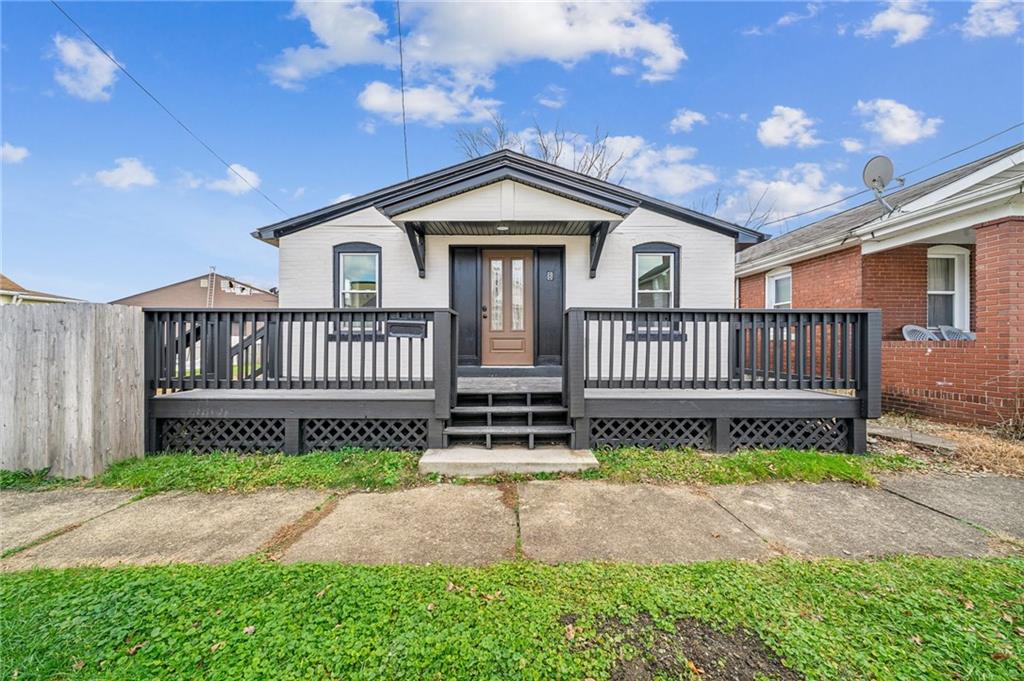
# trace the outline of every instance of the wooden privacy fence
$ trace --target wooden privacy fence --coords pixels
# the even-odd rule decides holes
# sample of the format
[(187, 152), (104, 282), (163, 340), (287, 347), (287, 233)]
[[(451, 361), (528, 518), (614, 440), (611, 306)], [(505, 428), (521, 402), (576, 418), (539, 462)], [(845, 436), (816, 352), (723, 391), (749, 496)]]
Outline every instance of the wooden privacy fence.
[(63, 477), (93, 476), (103, 471), (111, 462), (142, 456), (144, 440), (143, 339), (143, 314), (140, 308), (94, 304), (25, 304), (0, 306), (0, 467), (9, 470), (37, 470), (49, 468), (52, 475)]
[(365, 310), (309, 309), (230, 309), (208, 310), (180, 309), (146, 309), (147, 389), (164, 392), (197, 389), (351, 389), (383, 390), (432, 389), (450, 404), (455, 395), (456, 314), (450, 310), (377, 308)]

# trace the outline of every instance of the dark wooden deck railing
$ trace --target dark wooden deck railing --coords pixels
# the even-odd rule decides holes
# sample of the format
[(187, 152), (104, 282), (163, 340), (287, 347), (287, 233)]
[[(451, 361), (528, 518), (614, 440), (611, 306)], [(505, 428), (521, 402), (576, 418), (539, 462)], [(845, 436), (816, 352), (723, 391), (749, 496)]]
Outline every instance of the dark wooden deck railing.
[(880, 315), (877, 310), (807, 309), (783, 310), (743, 310), (574, 308), (565, 313), (565, 392), (572, 416), (583, 415), (583, 393), (587, 388), (732, 390), (755, 389), (788, 390), (852, 390), (864, 403), (864, 416), (878, 416), (880, 409)]
[(146, 309), (146, 361), (147, 389), (152, 392), (202, 389), (370, 389), (375, 390), (434, 389), (437, 401), (450, 406), (455, 396), (456, 313), (445, 309), (160, 309)]

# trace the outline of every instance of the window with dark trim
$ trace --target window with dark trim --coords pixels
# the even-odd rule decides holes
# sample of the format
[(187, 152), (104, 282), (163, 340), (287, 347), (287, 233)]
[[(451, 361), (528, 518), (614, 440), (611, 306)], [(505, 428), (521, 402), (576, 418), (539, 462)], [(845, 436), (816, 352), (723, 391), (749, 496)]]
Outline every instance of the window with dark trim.
[[(680, 246), (663, 242), (648, 242), (634, 246), (633, 251), (632, 285), (632, 296), (633, 306), (637, 308), (660, 308), (668, 310), (679, 306), (680, 296)], [(664, 321), (658, 323), (653, 320), (638, 320), (634, 328), (627, 331), (626, 339), (630, 341), (645, 341), (653, 339), (680, 340), (683, 336), (682, 325)]]
[(349, 242), (334, 246), (334, 307), (347, 309), (370, 308), (381, 308), (382, 286), (381, 246), (364, 242)]
[(680, 281), (679, 266), (680, 249), (677, 245), (661, 242), (649, 242), (633, 246), (633, 306), (645, 308), (673, 308), (679, 306), (680, 295), (679, 286)]

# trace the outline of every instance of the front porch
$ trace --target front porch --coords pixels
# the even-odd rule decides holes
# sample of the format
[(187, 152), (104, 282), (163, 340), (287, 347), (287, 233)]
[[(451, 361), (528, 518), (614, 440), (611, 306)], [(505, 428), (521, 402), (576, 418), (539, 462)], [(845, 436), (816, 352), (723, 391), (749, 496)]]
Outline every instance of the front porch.
[(879, 320), (876, 312), (853, 310), (723, 310), (575, 308), (564, 313), (562, 375), (461, 376), (456, 364), (457, 314), (449, 310), (397, 309), (362, 310), (146, 310), (147, 450), (219, 450), (299, 452), (353, 446), (418, 450), (468, 444), (567, 445), (575, 449), (611, 446), (688, 447), (718, 451), (787, 447), (862, 453), (866, 444), (865, 419), (879, 416)]

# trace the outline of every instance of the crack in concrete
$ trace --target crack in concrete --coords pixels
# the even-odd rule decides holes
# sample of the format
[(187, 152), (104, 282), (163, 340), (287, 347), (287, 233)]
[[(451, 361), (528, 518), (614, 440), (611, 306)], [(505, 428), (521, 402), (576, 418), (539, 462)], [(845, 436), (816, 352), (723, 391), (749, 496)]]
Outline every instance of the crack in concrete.
[(279, 528), (271, 538), (264, 543), (258, 552), (265, 555), (268, 560), (276, 561), (305, 534), (314, 528), (327, 516), (334, 510), (344, 495), (332, 494), (318, 506), (305, 512), (300, 518)]
[(764, 543), (770, 550), (780, 555), (787, 555), (791, 553), (791, 549), (780, 542), (768, 538), (762, 535), (723, 504), (712, 493), (708, 491), (707, 495), (714, 503), (736, 521)]

